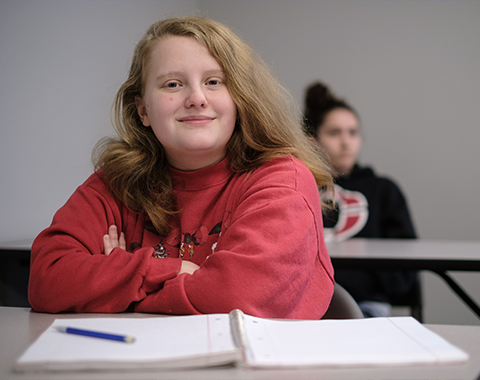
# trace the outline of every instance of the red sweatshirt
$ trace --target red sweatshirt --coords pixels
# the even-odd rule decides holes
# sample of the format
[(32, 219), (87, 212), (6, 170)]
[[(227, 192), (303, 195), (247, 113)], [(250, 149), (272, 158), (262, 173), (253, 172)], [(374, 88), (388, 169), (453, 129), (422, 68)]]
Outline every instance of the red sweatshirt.
[[(34, 310), (41, 312), (122, 312), (128, 309), (141, 312), (177, 314), (227, 313), (236, 308), (259, 317), (318, 319), (325, 313), (333, 293), (333, 270), (324, 241), (320, 203), (316, 184), (308, 168), (298, 159), (286, 157), (273, 160), (249, 174), (234, 174), (229, 170), (228, 159), (211, 167), (191, 172), (172, 170), (179, 214), (172, 222), (173, 230), (167, 238), (159, 236), (145, 215), (133, 212), (111, 196), (99, 173), (94, 174), (78, 188), (64, 206), (55, 214), (52, 224), (37, 237), (32, 248), (29, 300)], [(103, 254), (103, 237), (112, 224), (125, 234), (127, 250), (115, 248), (108, 257)], [(192, 274), (178, 275), (182, 260), (190, 260), (201, 267)]]

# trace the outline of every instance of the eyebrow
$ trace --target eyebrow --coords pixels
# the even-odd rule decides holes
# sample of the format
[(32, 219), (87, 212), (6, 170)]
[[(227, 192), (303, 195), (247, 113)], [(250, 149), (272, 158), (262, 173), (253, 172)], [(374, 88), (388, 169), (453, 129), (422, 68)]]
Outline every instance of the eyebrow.
[[(179, 71), (173, 71), (165, 73), (159, 75), (155, 80), (160, 81), (166, 78), (173, 77), (184, 76), (183, 72)], [(205, 72), (206, 76), (214, 75), (218, 75), (220, 74), (225, 75), (225, 74), (224, 70), (220, 69), (214, 69), (212, 70), (208, 70)]]

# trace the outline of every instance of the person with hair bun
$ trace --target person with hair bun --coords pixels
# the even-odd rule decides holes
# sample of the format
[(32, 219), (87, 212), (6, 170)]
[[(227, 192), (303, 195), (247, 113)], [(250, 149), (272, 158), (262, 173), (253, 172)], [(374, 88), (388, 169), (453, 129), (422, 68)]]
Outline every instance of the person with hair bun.
[(323, 236), (322, 210), (317, 188), (333, 189), (331, 168), (315, 151), (302, 130), (302, 120), (291, 98), (252, 49), (226, 26), (208, 18), (187, 16), (158, 21), (150, 27), (135, 48), (128, 78), (118, 91), (114, 104), (114, 124), (119, 137), (101, 141), (94, 153), (96, 170), (55, 215), (51, 226), (40, 233), (32, 246), (29, 300), (34, 310), (41, 312), (97, 312), (114, 313), (126, 311), (172, 314), (196, 314), (227, 313), (236, 308), (258, 317), (305, 319), (320, 319), (326, 312), (333, 294), (334, 274)]
[[(367, 238), (417, 238), (405, 197), (397, 185), (390, 179), (376, 175), (372, 168), (360, 166), (358, 160), (362, 142), (359, 116), (355, 109), (343, 99), (336, 97), (324, 83), (316, 82), (309, 86), (306, 91), (304, 116), (305, 114), (304, 132), (327, 153), (336, 172), (335, 185), (335, 201), (336, 207), (332, 212), (324, 214), (324, 221), (326, 240), (341, 241), (352, 237)], [(410, 293), (417, 280), (417, 273), (412, 271), (335, 270), (335, 280), (348, 290), (357, 301), (365, 316), (387, 316), (391, 314), (391, 300)], [(322, 190), (321, 195), (322, 199), (328, 198)]]

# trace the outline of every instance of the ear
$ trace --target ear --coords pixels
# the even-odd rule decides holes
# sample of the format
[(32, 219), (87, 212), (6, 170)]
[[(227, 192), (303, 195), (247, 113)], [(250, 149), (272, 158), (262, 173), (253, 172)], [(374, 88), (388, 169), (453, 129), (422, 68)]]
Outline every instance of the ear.
[(138, 114), (142, 122), (142, 124), (146, 127), (148, 127), (152, 124), (150, 124), (147, 112), (147, 108), (143, 100), (140, 96), (136, 96), (135, 98), (135, 102)]

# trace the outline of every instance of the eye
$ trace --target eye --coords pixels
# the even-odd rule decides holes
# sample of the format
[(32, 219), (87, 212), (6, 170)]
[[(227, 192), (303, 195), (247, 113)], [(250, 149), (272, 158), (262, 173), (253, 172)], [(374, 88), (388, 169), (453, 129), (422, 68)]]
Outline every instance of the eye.
[(174, 82), (170, 82), (166, 84), (166, 87), (169, 88), (176, 88), (180, 85), (178, 83)]
[(220, 84), (221, 83), (220, 80), (215, 79), (211, 79), (207, 81), (206, 84), (210, 86), (216, 86)]

